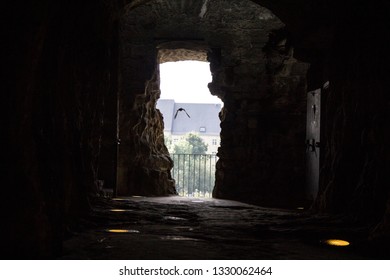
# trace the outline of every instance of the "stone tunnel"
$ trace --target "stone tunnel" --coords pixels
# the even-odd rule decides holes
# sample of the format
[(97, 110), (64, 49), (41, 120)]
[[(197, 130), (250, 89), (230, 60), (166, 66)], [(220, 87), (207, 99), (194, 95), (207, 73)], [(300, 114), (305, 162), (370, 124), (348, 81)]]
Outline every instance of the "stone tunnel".
[[(236, 213), (230, 224), (261, 238), (270, 234), (263, 227), (270, 228), (286, 212), (295, 234), (322, 236), (338, 230), (359, 241), (353, 252), (357, 258), (389, 258), (390, 246), (389, 114), (390, 108), (388, 89), (389, 41), (385, 38), (389, 28), (390, 5), (386, 0), (373, 1), (277, 0), (108, 0), (82, 1), (46, 1), (6, 4), (8, 16), (4, 42), (6, 46), (4, 90), (3, 155), (3, 189), (6, 239), (1, 245), (2, 259), (65, 258), (67, 251), (74, 258), (84, 258), (86, 253), (72, 251), (72, 245), (84, 232), (107, 226), (113, 218), (101, 210), (125, 206), (135, 211), (155, 213), (176, 209), (188, 223), (200, 214), (176, 197), (175, 183), (171, 175), (173, 162), (164, 143), (162, 114), (155, 108), (160, 95), (159, 64), (168, 61), (196, 60), (209, 62), (213, 81), (208, 86), (211, 94), (220, 98), (225, 103), (220, 114), (221, 137), (213, 195), (215, 201), (232, 201), (230, 206), (210, 200), (210, 209), (229, 209), (246, 215), (245, 224)], [(320, 103), (321, 118), (320, 139), (314, 144), (307, 143), (307, 123), (313, 112), (308, 97), (321, 90)], [(139, 224), (146, 218), (138, 213), (128, 212), (121, 222)], [(314, 175), (307, 156), (311, 149), (321, 152)], [(294, 258), (294, 255), (246, 255), (242, 258)], [(309, 176), (319, 176), (314, 196), (310, 196)], [(147, 247), (145, 236), (125, 241), (129, 247), (141, 241)], [(113, 193), (114, 200), (102, 195), (101, 182)], [(236, 231), (236, 241), (250, 244), (250, 238)], [(273, 217), (264, 222), (255, 211), (264, 211)], [(92, 254), (88, 258), (118, 258), (118, 255)], [(189, 258), (173, 254), (157, 254), (156, 258)], [(227, 252), (213, 253), (209, 258), (229, 258)], [(126, 205), (119, 205), (120, 199), (130, 197)], [(210, 231), (209, 235), (219, 242), (217, 233)], [(164, 206), (152, 204), (162, 198)], [(224, 220), (223, 213), (216, 212), (218, 219)], [(132, 258), (122, 251), (120, 258)], [(199, 213), (208, 212), (202, 206)], [(133, 197), (152, 197), (138, 200)], [(148, 220), (151, 226), (157, 221)]]

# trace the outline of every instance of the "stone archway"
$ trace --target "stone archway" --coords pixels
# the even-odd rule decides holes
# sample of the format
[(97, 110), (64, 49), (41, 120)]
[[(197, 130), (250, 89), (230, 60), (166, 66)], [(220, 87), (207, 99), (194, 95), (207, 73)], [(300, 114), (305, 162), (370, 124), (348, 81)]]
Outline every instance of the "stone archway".
[(213, 81), (209, 86), (211, 93), (222, 99), (225, 105), (221, 117), (221, 144), (214, 196), (269, 205), (285, 206), (303, 198), (304, 176), (304, 139), (306, 75), (307, 64), (297, 61), (293, 56), (293, 50), (283, 23), (267, 9), (248, 1), (227, 1), (219, 0), (198, 5), (200, 1), (185, 1), (186, 5), (177, 5), (176, 1), (153, 1), (133, 9), (128, 8), (122, 19), (121, 47), (122, 83), (119, 99), (119, 133), (121, 141), (118, 156), (118, 194), (159, 195), (173, 194), (174, 190), (169, 171), (172, 163), (163, 144), (161, 117), (155, 109), (155, 102), (159, 97), (157, 47), (167, 45), (171, 48), (192, 50), (207, 50)]

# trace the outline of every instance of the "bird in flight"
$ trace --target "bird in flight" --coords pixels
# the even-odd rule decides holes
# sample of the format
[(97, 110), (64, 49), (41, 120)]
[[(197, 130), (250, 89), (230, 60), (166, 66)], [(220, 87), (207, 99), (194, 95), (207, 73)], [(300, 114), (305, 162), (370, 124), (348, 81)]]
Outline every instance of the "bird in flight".
[(189, 118), (191, 117), (189, 115), (184, 108), (181, 108), (177, 109), (177, 110), (174, 117), (175, 120), (179, 112), (184, 111)]

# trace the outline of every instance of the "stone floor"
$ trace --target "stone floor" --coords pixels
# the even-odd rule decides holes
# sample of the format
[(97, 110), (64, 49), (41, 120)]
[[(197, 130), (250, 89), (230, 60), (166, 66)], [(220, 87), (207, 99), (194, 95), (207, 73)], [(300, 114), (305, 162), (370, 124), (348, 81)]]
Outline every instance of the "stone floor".
[[(63, 259), (211, 259), (369, 259), (388, 258), (387, 252), (381, 252), (366, 241), (368, 232), (365, 228), (346, 223), (341, 219), (310, 215), (303, 209), (286, 210), (265, 208), (233, 201), (212, 199), (185, 198), (175, 196), (156, 198), (134, 197), (115, 199), (103, 199), (98, 201), (91, 216), (82, 223), (82, 227), (76, 232), (72, 232), (65, 243)], [(335, 247), (324, 244), (325, 239), (336, 238), (347, 240), (352, 244), (347, 247)]]

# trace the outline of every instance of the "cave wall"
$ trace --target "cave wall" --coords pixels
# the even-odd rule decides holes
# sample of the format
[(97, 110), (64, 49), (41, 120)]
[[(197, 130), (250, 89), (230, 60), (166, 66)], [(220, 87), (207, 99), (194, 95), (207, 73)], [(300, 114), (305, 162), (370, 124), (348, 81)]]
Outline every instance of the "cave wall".
[(6, 34), (7, 62), (6, 96), (4, 108), (7, 122), (3, 130), (6, 139), (4, 180), (2, 181), (7, 199), (4, 209), (12, 209), (4, 228), (7, 237), (1, 244), (2, 255), (7, 257), (46, 258), (61, 254), (62, 241), (71, 227), (77, 225), (77, 220), (88, 212), (89, 206), (88, 197), (97, 193), (96, 181), (100, 178), (98, 165), (102, 139), (113, 137), (103, 132), (104, 120), (108, 120), (109, 116), (104, 116), (105, 111), (115, 109), (108, 106), (115, 99), (117, 79), (115, 72), (116, 65), (115, 46), (114, 15), (117, 9), (115, 1), (108, 4), (104, 1), (58, 1), (16, 4), (7, 7), (11, 25)]
[[(316, 206), (322, 211), (334, 213), (344, 213), (356, 220), (365, 221), (374, 225), (389, 214), (388, 206), (390, 181), (388, 177), (389, 171), (389, 151), (387, 147), (389, 139), (389, 112), (390, 107), (388, 89), (389, 85), (386, 68), (389, 62), (388, 51), (390, 44), (380, 39), (389, 27), (387, 17), (390, 11), (390, 4), (379, 1), (376, 6), (362, 2), (351, 11), (347, 5), (339, 7), (335, 24), (332, 54), (329, 64), (330, 93), (326, 98), (326, 121), (325, 125), (326, 153), (321, 175), (321, 190)], [(388, 217), (387, 222), (387, 235), (389, 232)]]
[[(118, 102), (119, 106), (118, 134), (120, 141), (118, 153), (117, 195), (144, 195), (148, 196), (176, 194), (174, 183), (171, 177), (170, 171), (174, 162), (170, 159), (168, 151), (164, 144), (163, 125), (162, 116), (155, 106), (160, 95), (159, 82), (159, 69), (156, 44), (152, 39), (149, 31), (151, 23), (142, 17), (137, 11), (135, 11), (134, 22), (130, 21), (131, 17), (127, 17), (128, 11), (122, 16), (120, 38), (121, 45), (120, 56), (121, 83)], [(137, 24), (137, 20), (141, 20), (143, 24)]]
[(389, 102), (387, 68), (389, 61), (389, 42), (382, 39), (389, 27), (390, 2), (382, 0), (373, 3), (365, 0), (353, 1), (327, 1), (323, 0), (286, 2), (282, 0), (252, 0), (270, 9), (285, 23), (293, 38), (295, 49), (295, 57), (311, 64), (307, 76), (308, 90), (320, 89), (325, 82), (330, 81), (330, 89), (323, 98), (322, 109), (321, 148), (324, 158), (321, 166), (319, 195), (313, 206), (313, 210), (328, 213), (345, 215), (355, 221), (370, 225), (373, 230), (372, 238), (389, 240), (390, 226), (389, 172), (389, 150), (387, 146), (389, 139)]
[(130, 42), (122, 46), (123, 58), (121, 62), (122, 86), (119, 97), (119, 123), (118, 121), (120, 143), (118, 151), (118, 166), (117, 195), (140, 195), (147, 196), (176, 194), (174, 183), (170, 173), (173, 163), (169, 156), (169, 152), (164, 144), (163, 123), (162, 116), (155, 106), (160, 95), (159, 82), (159, 67), (157, 63), (157, 50), (153, 44), (147, 42), (137, 45)]
[(256, 51), (246, 49), (247, 57), (233, 53), (222, 53), (218, 69), (213, 69), (215, 77), (210, 87), (211, 91), (224, 92), (224, 106), (221, 116), (221, 146), (218, 154), (220, 159), (217, 164), (217, 176), (216, 185), (213, 193), (214, 197), (233, 199), (263, 205), (282, 207), (289, 207), (298, 205), (304, 201), (304, 166), (305, 162), (303, 157), (305, 130), (305, 100), (306, 83), (305, 76), (308, 65), (293, 58), (293, 49), (289, 44), (284, 28), (271, 33), (269, 41)]

